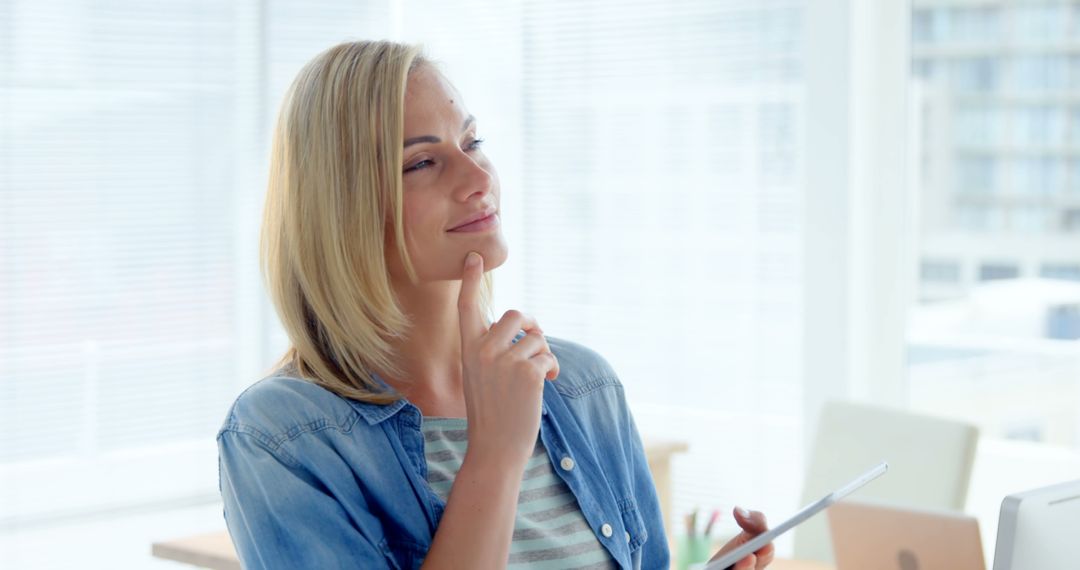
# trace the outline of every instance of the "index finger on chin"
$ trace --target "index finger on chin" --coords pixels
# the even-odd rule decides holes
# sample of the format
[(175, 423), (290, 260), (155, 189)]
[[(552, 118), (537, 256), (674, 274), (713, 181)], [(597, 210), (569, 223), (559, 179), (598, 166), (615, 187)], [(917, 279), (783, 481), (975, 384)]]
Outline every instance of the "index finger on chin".
[[(482, 256), (475, 252), (470, 252), (466, 257), (466, 262), (463, 268), (462, 282), (458, 298), (459, 321), (462, 342), (463, 346), (486, 333), (487, 329), (480, 306), (480, 283), (483, 273), (484, 262)], [(471, 257), (475, 264), (467, 263)]]

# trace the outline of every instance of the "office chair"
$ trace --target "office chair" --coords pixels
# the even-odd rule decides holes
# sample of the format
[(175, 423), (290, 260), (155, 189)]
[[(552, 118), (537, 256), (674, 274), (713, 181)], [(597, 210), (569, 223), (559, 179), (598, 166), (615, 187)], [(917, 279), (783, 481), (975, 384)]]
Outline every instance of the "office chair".
[[(822, 410), (803, 490), (803, 503), (807, 504), (834, 490), (848, 479), (882, 460), (889, 461), (889, 473), (857, 492), (852, 497), (886, 502), (909, 508), (941, 509), (961, 511), (964, 507), (978, 440), (978, 429), (971, 424), (885, 408), (836, 401), (826, 403)], [(817, 516), (796, 527), (794, 539), (794, 558), (833, 563), (832, 545), (825, 517)]]

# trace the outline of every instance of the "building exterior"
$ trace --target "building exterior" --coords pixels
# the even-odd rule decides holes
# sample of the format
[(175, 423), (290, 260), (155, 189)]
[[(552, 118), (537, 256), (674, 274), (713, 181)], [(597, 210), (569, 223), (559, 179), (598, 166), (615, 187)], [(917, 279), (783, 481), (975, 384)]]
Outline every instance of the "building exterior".
[(914, 183), (919, 191), (921, 226), (920, 300), (924, 302), (962, 297), (977, 283), (997, 279), (1037, 277), (1080, 281), (1080, 2), (1027, 2), (1016, 0), (914, 0), (912, 18), (912, 63), (918, 135)]
[(1072, 447), (1080, 445), (1080, 278), (1080, 1), (914, 0), (912, 10), (913, 187), (918, 196), (920, 283), (908, 330), (908, 396), (911, 407), (925, 412), (962, 418), (979, 425), (985, 436), (1032, 440)]

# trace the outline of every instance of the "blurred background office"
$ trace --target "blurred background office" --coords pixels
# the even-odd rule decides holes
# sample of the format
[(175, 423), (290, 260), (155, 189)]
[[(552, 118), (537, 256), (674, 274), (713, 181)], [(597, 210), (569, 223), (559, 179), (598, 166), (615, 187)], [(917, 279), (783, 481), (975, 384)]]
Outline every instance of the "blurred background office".
[[(548, 334), (581, 342), (604, 354), (619, 374), (643, 435), (686, 441), (689, 449), (673, 461), (675, 511), (743, 505), (782, 517), (798, 508), (811, 437), (825, 401), (849, 400), (963, 420), (978, 425), (987, 453), (1010, 458), (1075, 458), (1080, 451), (1080, 1), (960, 0), (457, 0), (285, 1), (281, 0), (69, 1), (0, 0), (0, 566), (7, 568), (168, 568), (177, 564), (150, 558), (150, 541), (222, 528), (214, 435), (235, 395), (262, 375), (287, 344), (259, 280), (257, 238), (273, 119), (286, 86), (304, 62), (340, 40), (379, 38), (423, 43), (463, 94), (500, 176), (509, 261), (495, 272), (497, 313), (513, 307), (538, 316)], [(996, 514), (994, 469), (976, 467), (969, 506), (989, 522)], [(1022, 472), (1023, 485), (1056, 482)]]

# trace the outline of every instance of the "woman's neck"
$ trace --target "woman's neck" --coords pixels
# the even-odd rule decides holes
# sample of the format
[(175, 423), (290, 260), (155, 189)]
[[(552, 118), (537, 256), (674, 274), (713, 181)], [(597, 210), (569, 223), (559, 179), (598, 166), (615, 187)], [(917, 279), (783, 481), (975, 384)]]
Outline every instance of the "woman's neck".
[[(460, 334), (457, 304), (461, 281), (439, 281), (412, 287), (400, 287), (396, 289), (399, 303), (412, 322), (412, 326), (402, 338), (393, 343), (404, 378), (382, 378), (422, 410), (425, 414), (452, 417), (464, 417), (464, 398), (462, 378)], [(446, 412), (460, 409), (461, 415)]]

